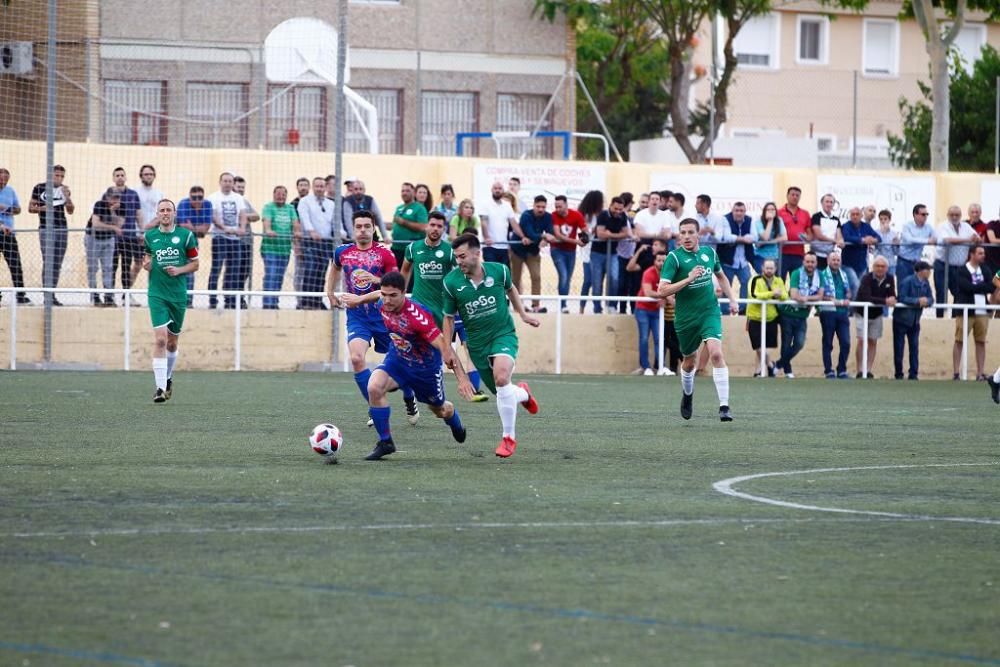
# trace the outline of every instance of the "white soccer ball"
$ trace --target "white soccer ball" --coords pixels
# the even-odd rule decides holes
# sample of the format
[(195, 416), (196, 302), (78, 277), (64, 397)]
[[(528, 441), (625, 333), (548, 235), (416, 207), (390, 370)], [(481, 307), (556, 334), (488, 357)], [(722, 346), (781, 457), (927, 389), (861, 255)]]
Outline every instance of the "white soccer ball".
[(316, 425), (309, 437), (309, 443), (312, 449), (317, 453), (324, 456), (332, 458), (337, 456), (343, 444), (343, 436), (340, 430), (334, 425), (327, 423)]

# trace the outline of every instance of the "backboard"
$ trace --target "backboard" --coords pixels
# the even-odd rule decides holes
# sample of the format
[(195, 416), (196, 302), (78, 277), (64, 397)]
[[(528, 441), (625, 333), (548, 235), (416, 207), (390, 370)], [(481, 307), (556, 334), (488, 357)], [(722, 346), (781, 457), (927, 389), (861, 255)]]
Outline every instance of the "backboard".
[[(266, 73), (268, 80), (276, 82), (297, 83), (313, 83), (337, 85), (337, 65), (338, 33), (331, 25), (320, 19), (312, 17), (295, 17), (282, 22), (271, 31), (264, 41)], [(349, 53), (345, 70), (345, 84), (350, 81)]]

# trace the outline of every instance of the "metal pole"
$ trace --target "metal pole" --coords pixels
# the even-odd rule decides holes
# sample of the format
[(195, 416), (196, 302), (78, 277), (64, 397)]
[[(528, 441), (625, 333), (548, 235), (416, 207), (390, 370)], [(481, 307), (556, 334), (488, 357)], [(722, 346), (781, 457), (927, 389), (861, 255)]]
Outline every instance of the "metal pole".
[(867, 379), (868, 373), (868, 332), (869, 314), (868, 305), (866, 302), (863, 307), (862, 334), (862, 379)]
[(767, 344), (766, 345), (767, 304), (761, 303), (761, 310), (760, 344), (760, 369), (761, 377), (768, 377), (766, 362)]
[(1000, 76), (998, 76), (996, 80), (996, 100), (995, 123), (995, 174), (1000, 172)]
[(658, 335), (659, 343), (657, 351), (657, 364), (658, 372), (665, 368), (664, 363), (665, 331), (665, 309), (661, 306), (659, 310), (658, 322), (659, 336)]
[(416, 130), (415, 134), (416, 140), (416, 149), (415, 154), (418, 156), (422, 155), (422, 119), (423, 115), (422, 108), (422, 64), (420, 20), (420, 10), (421, 2), (418, 1), (414, 3), (415, 13), (415, 41), (416, 53), (415, 94), (416, 98), (415, 111)]
[[(339, 33), (337, 55), (337, 78), (335, 158), (334, 173), (335, 177), (334, 214), (333, 236), (335, 249), (341, 242), (341, 230), (343, 223), (343, 192), (341, 183), (343, 178), (343, 154), (345, 145), (346, 123), (346, 109), (345, 82), (348, 36), (348, 0), (338, 0)], [(340, 322), (340, 309), (333, 308), (331, 320), (331, 342), (332, 362), (336, 361), (339, 346)], [(325, 261), (324, 266), (328, 271), (329, 261)]]
[[(54, 207), (53, 203), (54, 195), (53, 169), (54, 165), (54, 146), (56, 138), (56, 95), (57, 39), (56, 35), (57, 19), (57, 0), (48, 0), (47, 66), (46, 152), (46, 191), (45, 214), (46, 221), (45, 238), (43, 287), (55, 287), (55, 269), (54, 265), (55, 253)], [(51, 361), (52, 349), (52, 308), (55, 294), (47, 291), (44, 296), (44, 326), (43, 357), (46, 362)]]
[(130, 371), (131, 324), (131, 306), (130, 308), (131, 299), (127, 292), (123, 291), (124, 319), (124, 351), (123, 370)]
[(556, 312), (555, 352), (555, 374), (560, 376), (561, 372), (562, 337), (562, 310), (560, 307)]
[[(237, 301), (235, 310), (234, 333), (234, 371), (241, 371), (241, 319), (242, 311), (241, 304)], [(235, 298), (240, 299), (241, 295), (237, 294)]]
[(963, 330), (961, 351), (962, 355), (961, 366), (961, 381), (967, 381), (968, 361), (967, 347), (968, 339), (968, 317), (969, 311), (967, 307), (963, 307), (962, 314), (962, 332)]
[(858, 127), (858, 108), (859, 104), (858, 95), (858, 70), (853, 71), (853, 109), (852, 132), (852, 168), (857, 168), (857, 149)]
[(14, 297), (11, 304), (10, 315), (10, 360), (9, 365), (11, 371), (16, 370), (16, 349), (17, 327), (17, 314), (18, 306), (15, 291), (10, 294)]

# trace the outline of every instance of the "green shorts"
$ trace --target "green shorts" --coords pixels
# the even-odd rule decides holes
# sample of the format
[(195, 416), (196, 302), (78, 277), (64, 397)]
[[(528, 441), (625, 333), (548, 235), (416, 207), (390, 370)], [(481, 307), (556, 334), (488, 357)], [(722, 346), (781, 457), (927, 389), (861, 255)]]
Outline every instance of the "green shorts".
[(166, 326), (169, 333), (176, 335), (180, 334), (182, 330), (186, 311), (186, 303), (169, 301), (154, 296), (148, 298), (148, 304), (152, 325), (154, 329)]
[(487, 386), (492, 393), (496, 395), (496, 387), (492, 369), (492, 358), (501, 355), (508, 356), (515, 360), (518, 352), (518, 340), (515, 332), (494, 337), (487, 345), (480, 348), (469, 347), (469, 355), (474, 365), (479, 372), (483, 383)]
[(703, 341), (711, 339), (722, 341), (722, 323), (718, 308), (713, 315), (708, 315), (700, 320), (683, 327), (674, 322), (680, 350), (683, 356), (690, 356), (696, 354)]

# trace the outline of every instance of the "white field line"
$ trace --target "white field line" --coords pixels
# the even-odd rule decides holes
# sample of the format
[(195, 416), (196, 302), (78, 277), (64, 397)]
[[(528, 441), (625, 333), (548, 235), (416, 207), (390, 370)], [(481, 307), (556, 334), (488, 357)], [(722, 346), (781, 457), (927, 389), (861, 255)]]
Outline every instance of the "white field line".
[(163, 527), (104, 529), (65, 531), (19, 532), (0, 534), (0, 538), (16, 538), (20, 539), (78, 537), (226, 534), (251, 534), (349, 532), (380, 531), (472, 530), (598, 528), (643, 528), (740, 525), (750, 528), (756, 525), (797, 524), (850, 521), (867, 523), (872, 519), (760, 518), (704, 518), (696, 519), (630, 520), (612, 521), (518, 522), (435, 523), (395, 524), (284, 526)]
[(751, 494), (733, 489), (735, 485), (755, 479), (825, 473), (876, 470), (898, 470), (903, 469), (991, 466), (1000, 466), (1000, 462), (986, 463), (916, 464), (825, 468), (806, 470), (761, 473), (730, 478), (713, 483), (713, 488), (723, 494), (747, 500), (786, 508), (833, 513), (870, 516), (888, 519), (915, 521), (934, 521), (991, 525), (1000, 525), (1000, 519), (965, 517), (945, 517), (828, 507), (789, 502)]

